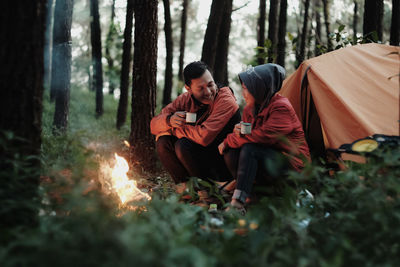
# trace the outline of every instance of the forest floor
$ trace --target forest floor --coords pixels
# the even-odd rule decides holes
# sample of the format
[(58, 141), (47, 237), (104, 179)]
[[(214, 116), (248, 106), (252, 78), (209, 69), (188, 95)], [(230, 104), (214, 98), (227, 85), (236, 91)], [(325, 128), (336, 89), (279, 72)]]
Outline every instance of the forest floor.
[[(308, 164), (301, 173), (291, 172), (286, 180), (291, 184), (281, 181), (279, 192), (274, 192), (275, 185), (264, 189), (262, 198), (248, 209), (245, 217), (234, 211), (222, 211), (219, 205), (216, 213), (210, 213), (208, 208), (182, 203), (180, 196), (173, 192), (171, 179), (164, 172), (144, 173), (140, 170), (131, 169), (128, 173), (129, 179), (137, 181), (140, 189), (150, 193), (152, 200), (136, 202), (131, 205), (121, 205), (121, 199), (114, 193), (107, 194), (96, 180), (101, 180), (103, 163), (112, 164), (115, 152), (128, 160), (128, 148), (124, 143), (130, 132), (129, 121), (119, 132), (115, 127), (117, 101), (112, 96), (104, 95), (104, 114), (101, 118), (95, 119), (95, 94), (72, 87), (68, 131), (66, 135), (52, 135), (52, 121), (54, 106), (45, 94), (43, 119), (42, 160), (42, 183), (39, 189), (40, 201), (28, 205), (36, 205), (39, 215), (38, 227), (23, 231), (19, 228), (6, 233), (12, 239), (0, 248), (0, 266), (166, 266), (377, 266), (397, 266), (400, 261), (400, 229), (400, 146), (377, 149), (368, 159), (368, 164), (349, 163), (346, 170), (330, 174), (330, 169), (319, 164)], [(0, 205), (0, 209), (11, 209), (27, 204), (12, 195), (6, 205)], [(25, 166), (17, 156), (13, 162), (15, 166)], [(18, 178), (9, 173), (10, 181), (18, 182)], [(161, 186), (163, 190), (150, 192), (155, 186)], [(1, 231), (0, 239), (4, 237)]]
[[(104, 166), (111, 166), (115, 163), (114, 156), (116, 154), (123, 157), (129, 162), (129, 148), (127, 145), (130, 129), (130, 118), (128, 117), (125, 125), (119, 130), (116, 129), (116, 117), (118, 104), (118, 100), (111, 95), (104, 94), (104, 114), (99, 118), (95, 118), (94, 94), (77, 88), (72, 88), (71, 92), (69, 124), (67, 135), (53, 136), (52, 131), (52, 117), (54, 110), (54, 103), (48, 102), (48, 97), (45, 93), (43, 121), (43, 134), (44, 138), (43, 147), (45, 162), (45, 169), (41, 179), (44, 181), (49, 181), (51, 176), (72, 186), (74, 180), (87, 181), (89, 188), (101, 188), (101, 184), (104, 179), (104, 173), (102, 173)], [(130, 164), (130, 169), (128, 173), (128, 178), (136, 180), (138, 188), (145, 192), (151, 192), (153, 188), (173, 188), (173, 183), (168, 173), (162, 170), (159, 162), (157, 162), (155, 170), (151, 173)], [(61, 154), (65, 155), (60, 157)]]

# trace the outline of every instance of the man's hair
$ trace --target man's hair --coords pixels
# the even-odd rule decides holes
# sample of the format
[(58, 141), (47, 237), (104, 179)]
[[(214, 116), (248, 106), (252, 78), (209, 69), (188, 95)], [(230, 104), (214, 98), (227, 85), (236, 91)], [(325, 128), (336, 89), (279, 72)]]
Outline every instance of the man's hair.
[(196, 79), (201, 77), (205, 72), (207, 70), (209, 70), (211, 72), (207, 64), (201, 61), (196, 61), (187, 65), (184, 69), (183, 73), (185, 84), (186, 85), (190, 87), (192, 79)]

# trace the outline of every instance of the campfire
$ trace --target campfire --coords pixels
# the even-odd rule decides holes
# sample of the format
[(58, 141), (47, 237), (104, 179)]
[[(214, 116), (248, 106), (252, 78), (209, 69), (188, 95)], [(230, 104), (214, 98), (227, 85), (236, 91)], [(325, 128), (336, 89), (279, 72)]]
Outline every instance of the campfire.
[(148, 194), (141, 191), (137, 186), (136, 181), (128, 178), (127, 174), (129, 170), (129, 166), (126, 160), (122, 157), (115, 153), (115, 162), (112, 168), (109, 163), (105, 162), (102, 165), (101, 169), (103, 176), (101, 180), (104, 190), (109, 194), (113, 193), (117, 194), (120, 200), (122, 205), (133, 202), (140, 201), (150, 200), (151, 198)]

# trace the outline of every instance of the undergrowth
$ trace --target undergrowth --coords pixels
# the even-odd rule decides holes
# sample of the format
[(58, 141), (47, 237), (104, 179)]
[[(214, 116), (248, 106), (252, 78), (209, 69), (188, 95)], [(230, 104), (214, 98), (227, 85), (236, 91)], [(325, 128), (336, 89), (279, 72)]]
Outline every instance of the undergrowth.
[[(116, 195), (104, 195), (98, 186), (91, 186), (91, 169), (94, 173), (98, 167), (97, 157), (108, 158), (114, 151), (124, 151), (122, 141), (128, 136), (128, 127), (120, 132), (114, 130), (116, 101), (105, 97), (105, 116), (97, 121), (94, 117), (94, 96), (91, 92), (72, 92), (70, 124), (68, 136), (52, 136), (51, 131), (51, 103), (45, 105), (42, 156), (42, 182), (39, 188), (40, 203), (36, 203), (39, 214), (39, 222), (36, 228), (15, 228), (4, 234), (11, 238), (0, 244), (0, 266), (230, 266), (396, 266), (400, 260), (400, 229), (400, 149), (383, 147), (369, 156), (366, 164), (348, 164), (348, 169), (329, 174), (327, 169), (319, 165), (309, 165), (300, 173), (291, 173), (286, 181), (280, 181), (280, 194), (270, 194), (249, 208), (246, 216), (220, 210), (216, 213), (210, 213), (204, 208), (179, 202), (179, 197), (168, 190), (168, 182), (160, 182), (165, 189), (152, 193), (152, 200), (130, 206), (121, 206)], [(16, 163), (25, 160), (13, 158)], [(96, 142), (97, 146), (90, 146), (91, 142)], [(6, 205), (18, 205), (11, 201)]]

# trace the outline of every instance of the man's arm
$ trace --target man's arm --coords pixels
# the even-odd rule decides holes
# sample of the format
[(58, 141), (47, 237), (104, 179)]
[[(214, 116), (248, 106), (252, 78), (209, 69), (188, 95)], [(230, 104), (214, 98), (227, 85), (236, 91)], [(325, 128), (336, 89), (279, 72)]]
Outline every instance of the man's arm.
[[(183, 117), (183, 112), (181, 112), (185, 110), (185, 101), (187, 101), (187, 94), (183, 94), (179, 96), (179, 97), (162, 109), (161, 113), (153, 118), (150, 123), (151, 133), (156, 136), (166, 134), (171, 134), (172, 127), (181, 127), (178, 125), (182, 125)], [(175, 113), (176, 115), (174, 118), (172, 117)]]
[(239, 108), (234, 97), (230, 91), (228, 92), (229, 89), (219, 93), (224, 93), (216, 101), (210, 115), (208, 117), (204, 122), (198, 125), (185, 125), (179, 128), (173, 129), (173, 132), (176, 137), (181, 138), (185, 137), (203, 146), (207, 146), (212, 143), (217, 136), (225, 126), (233, 115), (236, 113)]

